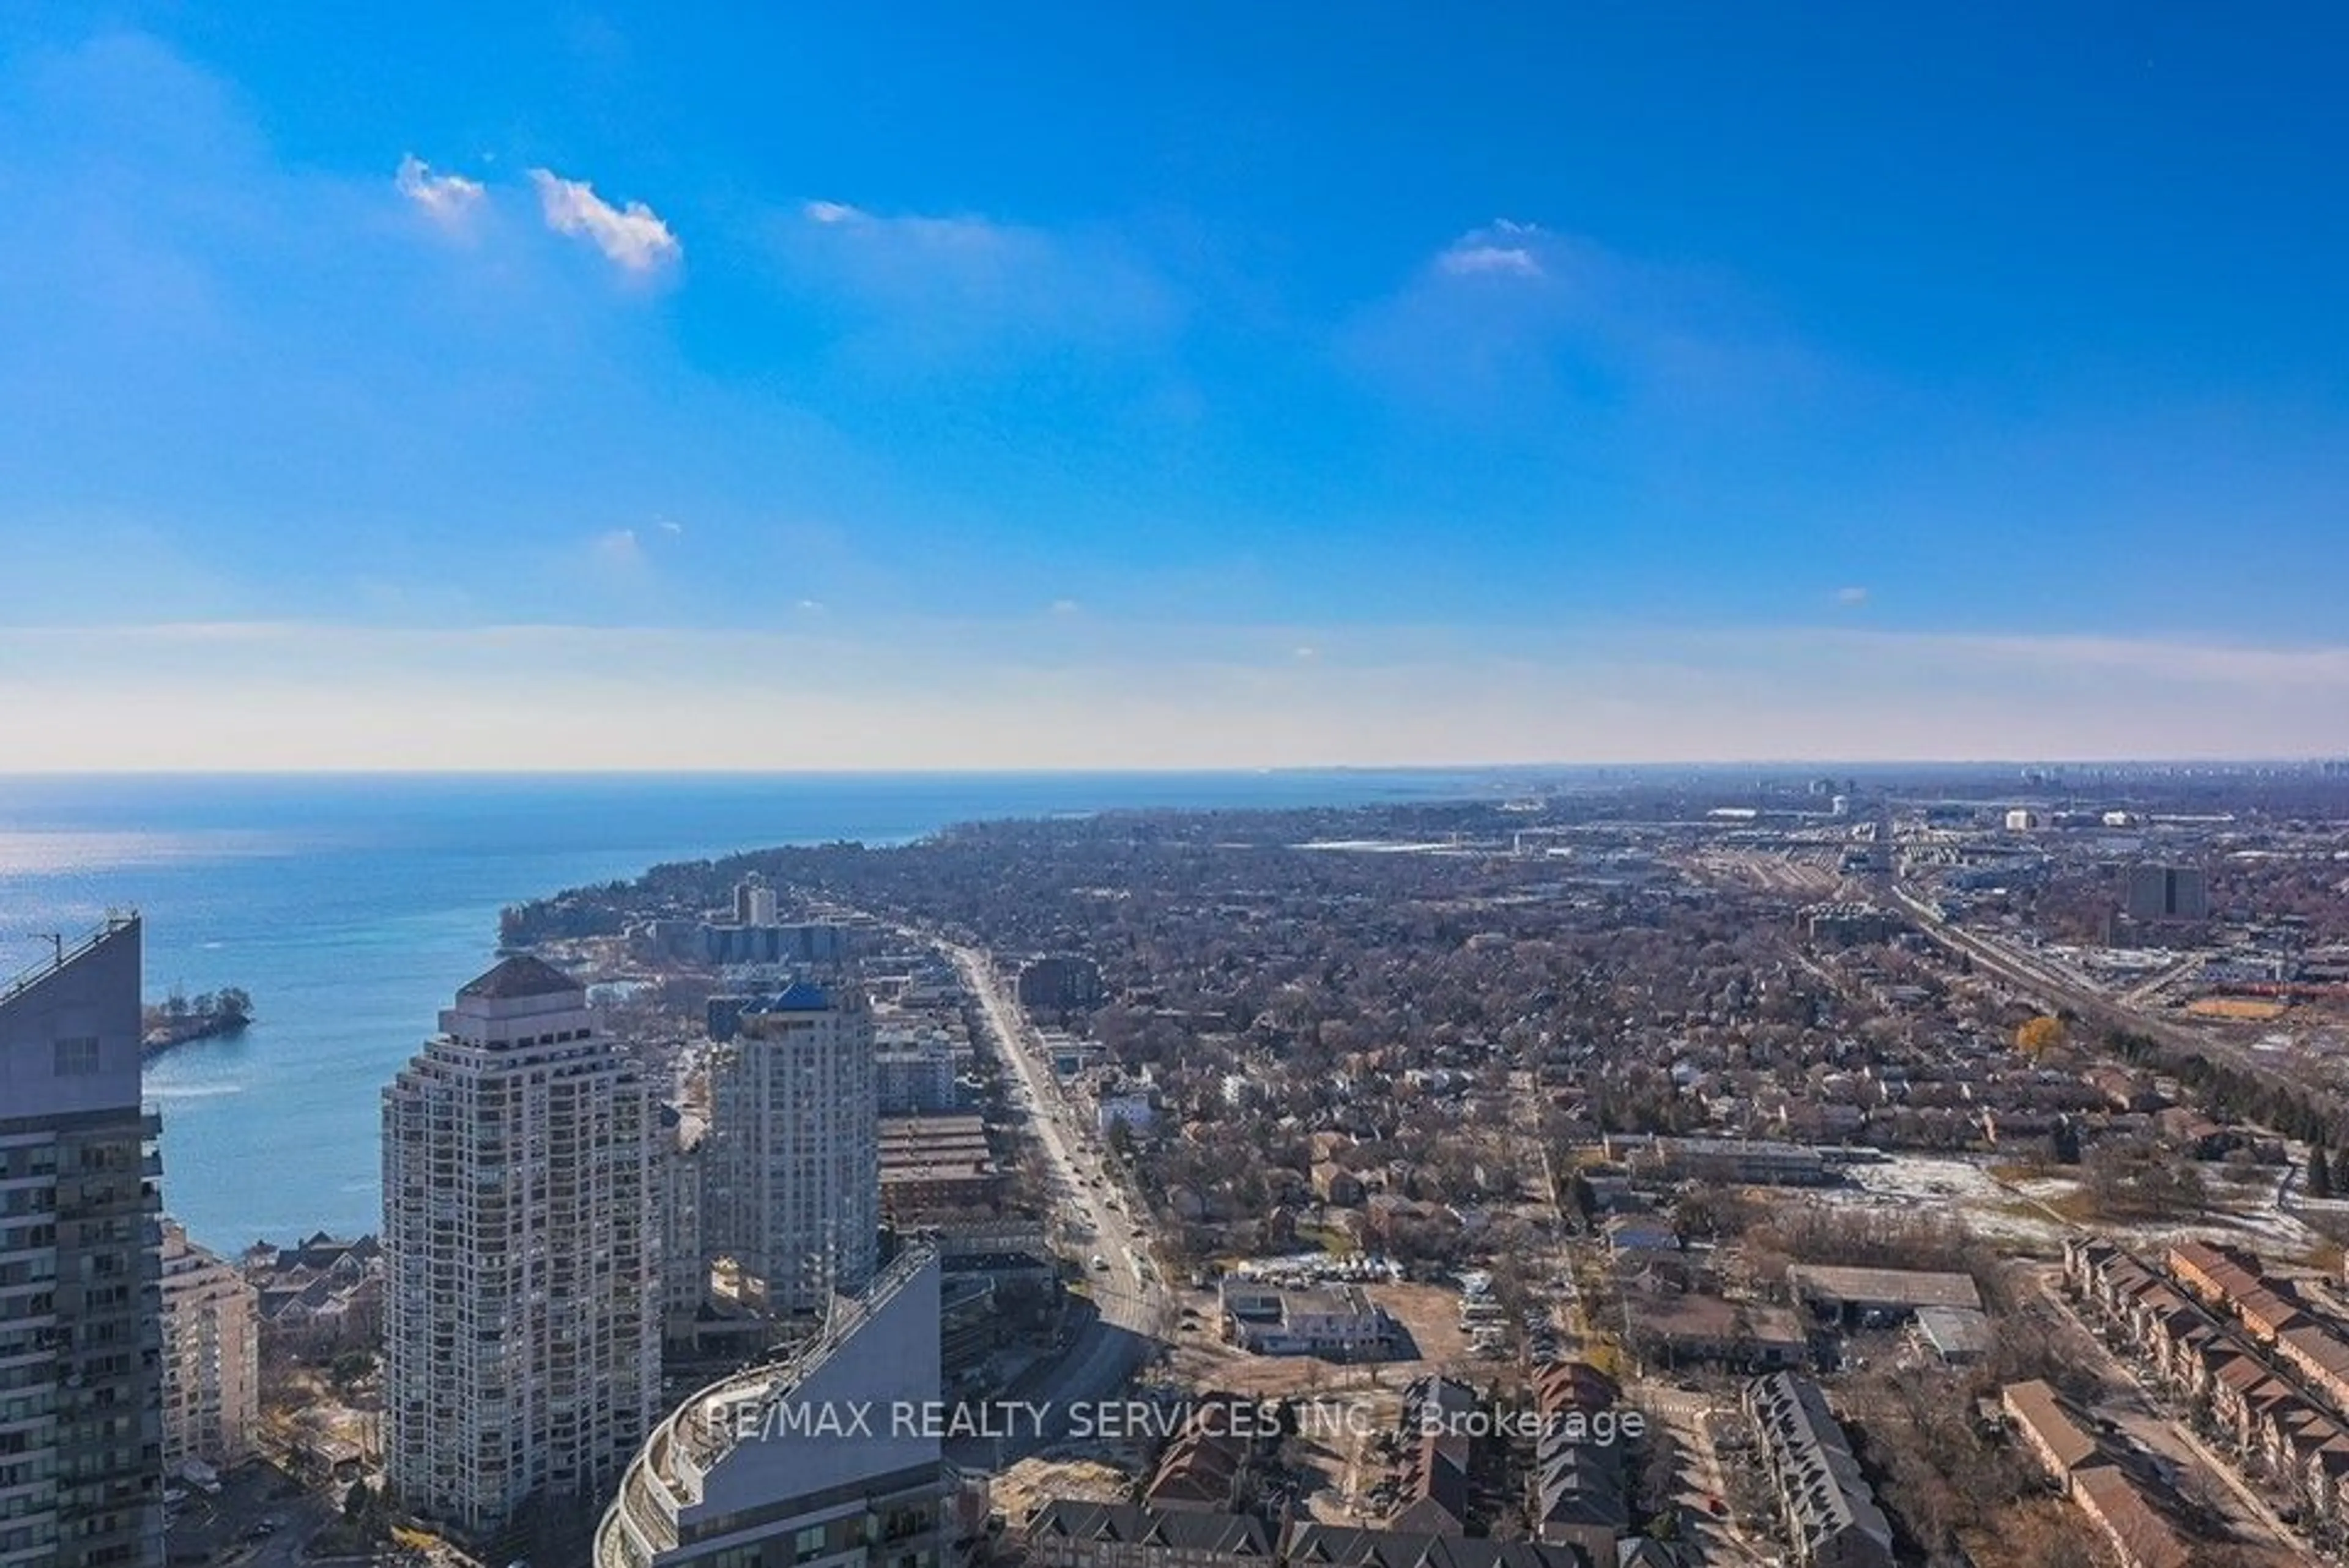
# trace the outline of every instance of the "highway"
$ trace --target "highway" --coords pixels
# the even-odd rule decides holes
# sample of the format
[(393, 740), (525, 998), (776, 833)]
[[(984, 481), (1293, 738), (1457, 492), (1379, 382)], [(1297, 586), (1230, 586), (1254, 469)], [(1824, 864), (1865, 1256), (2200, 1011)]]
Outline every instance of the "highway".
[[(991, 1448), (988, 1457), (999, 1464), (1040, 1447), (1067, 1428), (1066, 1412), (1076, 1404), (1119, 1397), (1119, 1392), (1172, 1330), (1177, 1308), (1141, 1223), (1148, 1212), (1059, 1086), (1039, 1038), (986, 954), (975, 948), (940, 942), (979, 1005), (1010, 1076), (1015, 1106), (1028, 1117), (1049, 1161), (1053, 1199), (1062, 1217), (1078, 1221), (1067, 1250), (1081, 1269), (1097, 1312), (1058, 1359), (1006, 1392), (1006, 1398), (1046, 1403), (1057, 1418), (1048, 1422), (1045, 1442), (1009, 1443), (1009, 1452)], [(1096, 1255), (1108, 1266), (1091, 1267)]]
[(1969, 957), (1982, 968), (2009, 982), (2052, 1011), (2067, 1012), (2098, 1026), (2141, 1035), (2172, 1049), (2199, 1055), (2228, 1065), (2257, 1081), (2307, 1099), (2327, 1115), (2337, 1113), (2340, 1101), (2329, 1089), (2299, 1078), (2206, 1032), (2146, 1013), (2126, 997), (2116, 997), (2003, 940), (1948, 923), (1934, 904), (1897, 882), (1889, 892), (1915, 920), (1919, 930), (1948, 951)]
[(2106, 1026), (2139, 1032), (2162, 1042), (2258, 1068), (2241, 1054), (2202, 1034), (2151, 1016), (2013, 945), (1987, 934), (1962, 929), (1945, 921), (1937, 907), (1905, 886), (1895, 884), (1890, 891), (1928, 937), (2032, 995), (2046, 1006), (2068, 1011)]

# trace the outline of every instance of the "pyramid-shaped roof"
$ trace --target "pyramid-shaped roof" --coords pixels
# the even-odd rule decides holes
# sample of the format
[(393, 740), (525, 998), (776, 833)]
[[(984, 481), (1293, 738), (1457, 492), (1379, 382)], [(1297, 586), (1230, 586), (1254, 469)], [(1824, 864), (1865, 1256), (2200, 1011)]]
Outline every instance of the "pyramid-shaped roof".
[(581, 992), (585, 985), (543, 960), (526, 954), (506, 958), (491, 970), (460, 988), (459, 996), (489, 999), (510, 999)]
[(824, 988), (811, 981), (802, 979), (794, 982), (782, 991), (760, 1000), (744, 1011), (760, 1013), (820, 1011), (828, 1009), (832, 1005), (831, 997)]

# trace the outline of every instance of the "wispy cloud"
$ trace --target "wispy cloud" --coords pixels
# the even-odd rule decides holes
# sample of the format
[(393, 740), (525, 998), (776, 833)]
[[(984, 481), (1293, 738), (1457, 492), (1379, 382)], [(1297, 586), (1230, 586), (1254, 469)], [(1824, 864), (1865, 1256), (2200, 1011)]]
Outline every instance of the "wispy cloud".
[(1545, 271), (1534, 249), (1543, 237), (1537, 226), (1500, 219), (1488, 228), (1470, 232), (1439, 253), (1434, 264), (1439, 271), (1456, 276), (1495, 274), (1540, 278)]
[(1862, 606), (1869, 601), (1870, 591), (1865, 586), (1852, 585), (1839, 588), (1833, 596), (1838, 604), (1849, 607)]
[(1677, 419), (1733, 407), (1769, 411), (1809, 389), (1823, 374), (1819, 358), (1731, 280), (1698, 269), (1634, 258), (1587, 238), (1505, 218), (1462, 234), (1437, 250), (1395, 293), (1360, 314), (1339, 333), (1340, 356), (1407, 402), (1454, 407), (1480, 418), (1516, 418), (1555, 427), (1561, 399), (1596, 412), (1643, 407)]
[(1116, 347), (1162, 337), (1181, 317), (1175, 292), (1135, 251), (1105, 227), (1051, 230), (976, 215), (884, 214), (836, 200), (803, 201), (778, 228), (780, 255), (798, 283), (855, 307), (868, 335), (927, 358), (1055, 346)]
[(682, 257), (682, 246), (666, 222), (647, 203), (633, 200), (618, 209), (597, 195), (588, 181), (564, 179), (542, 167), (528, 173), (538, 192), (547, 227), (563, 235), (585, 239), (621, 269), (639, 276), (654, 273)]
[(485, 188), (481, 182), (454, 174), (436, 174), (425, 161), (411, 154), (403, 159), (394, 178), (395, 189), (439, 224), (449, 228), (461, 227), (485, 198)]

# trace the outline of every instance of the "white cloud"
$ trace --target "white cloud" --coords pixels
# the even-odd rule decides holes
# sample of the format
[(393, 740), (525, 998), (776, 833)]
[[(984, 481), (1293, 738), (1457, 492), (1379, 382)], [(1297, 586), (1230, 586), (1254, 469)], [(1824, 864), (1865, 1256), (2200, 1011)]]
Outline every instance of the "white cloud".
[(1537, 225), (1499, 220), (1490, 226), (1464, 234), (1438, 254), (1435, 264), (1439, 271), (1454, 276), (1503, 275), (1539, 278), (1547, 273), (1534, 248), (1544, 237)]
[(840, 224), (863, 220), (867, 216), (862, 210), (851, 205), (825, 201), (812, 201), (805, 203), (802, 209), (803, 214), (812, 222), (823, 224)]
[(617, 209), (598, 196), (587, 181), (565, 180), (543, 168), (530, 170), (548, 227), (560, 234), (585, 239), (615, 263), (630, 273), (647, 274), (681, 257), (683, 248), (665, 222), (642, 201), (632, 201)]
[(395, 189), (421, 210), (437, 223), (452, 228), (462, 225), (486, 196), (482, 183), (455, 174), (435, 174), (424, 161), (410, 153), (402, 160), (394, 179)]
[(1459, 244), (1449, 249), (1440, 256), (1438, 264), (1446, 272), (1456, 275), (1510, 274), (1530, 277), (1543, 276), (1543, 268), (1530, 252), (1525, 248)]
[(1870, 597), (1870, 591), (1865, 586), (1852, 585), (1838, 589), (1835, 595), (1836, 602), (1840, 605), (1856, 606), (1865, 604)]

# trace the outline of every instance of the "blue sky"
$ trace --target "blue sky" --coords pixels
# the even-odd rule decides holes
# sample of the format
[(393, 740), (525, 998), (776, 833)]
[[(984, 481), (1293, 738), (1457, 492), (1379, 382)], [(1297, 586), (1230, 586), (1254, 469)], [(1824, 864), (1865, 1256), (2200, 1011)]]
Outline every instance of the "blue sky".
[(2182, 7), (1192, 5), (560, 8), (78, 6), (0, 19), (0, 700), (18, 715), (0, 766), (1139, 766), (1684, 758), (2300, 755), (2349, 750), (2349, 657), (2337, 605), (2349, 506), (2349, 242), (2338, 178), (2349, 143), (2331, 76), (2349, 26), (2319, 6), (2201, 18)]

